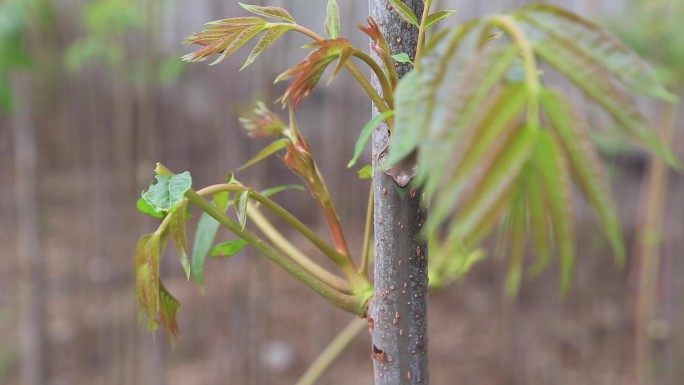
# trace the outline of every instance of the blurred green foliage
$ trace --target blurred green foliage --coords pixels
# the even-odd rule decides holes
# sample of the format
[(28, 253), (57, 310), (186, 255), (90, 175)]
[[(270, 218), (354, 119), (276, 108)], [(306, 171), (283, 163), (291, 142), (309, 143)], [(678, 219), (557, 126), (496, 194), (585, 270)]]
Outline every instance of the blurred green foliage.
[(12, 110), (13, 106), (12, 90), (10, 76), (13, 71), (30, 69), (32, 65), (32, 56), (27, 44), (27, 40), (32, 28), (47, 24), (46, 22), (49, 15), (49, 7), (47, 1), (43, 0), (5, 0), (0, 3), (0, 109)]
[(625, 12), (619, 20), (615, 20), (610, 23), (612, 28), (620, 37), (624, 41), (643, 57), (647, 59), (653, 64), (662, 82), (676, 91), (681, 91), (684, 87), (684, 36), (681, 30), (684, 11), (684, 2), (680, 0), (629, 0), (625, 8)]
[[(83, 5), (81, 9), (81, 16), (83, 24), (84, 34), (73, 42), (67, 50), (64, 59), (66, 69), (73, 73), (79, 72), (88, 64), (103, 64), (110, 70), (122, 75), (130, 81), (139, 84), (150, 82), (164, 85), (172, 83), (182, 74), (186, 64), (175, 54), (170, 57), (162, 58), (155, 58), (154, 70), (149, 72), (149, 55), (142, 55), (130, 52), (130, 43), (137, 40), (146, 41), (148, 37), (144, 35), (150, 32), (149, 26), (157, 15), (150, 14), (146, 1), (130, 0), (96, 0)], [(164, 5), (162, 1), (154, 6)]]

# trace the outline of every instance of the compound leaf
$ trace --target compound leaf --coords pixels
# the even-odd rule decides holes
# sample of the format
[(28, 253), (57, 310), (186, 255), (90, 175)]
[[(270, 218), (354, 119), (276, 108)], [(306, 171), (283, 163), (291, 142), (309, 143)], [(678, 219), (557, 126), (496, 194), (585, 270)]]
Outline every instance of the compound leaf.
[(543, 32), (542, 37), (548, 41), (540, 41), (541, 44), (551, 44), (569, 51), (599, 65), (618, 78), (633, 91), (646, 94), (672, 103), (676, 101), (676, 96), (667, 91), (658, 80), (655, 71), (648, 65), (632, 50), (612, 36), (601, 27), (569, 11), (550, 4), (533, 4), (523, 8), (515, 14), (518, 19)]
[(263, 51), (267, 48), (272, 44), (286, 32), (292, 29), (294, 27), (287, 25), (279, 25), (270, 28), (266, 31), (252, 51), (243, 65), (240, 69), (240, 71), (244, 69), (253, 63)]

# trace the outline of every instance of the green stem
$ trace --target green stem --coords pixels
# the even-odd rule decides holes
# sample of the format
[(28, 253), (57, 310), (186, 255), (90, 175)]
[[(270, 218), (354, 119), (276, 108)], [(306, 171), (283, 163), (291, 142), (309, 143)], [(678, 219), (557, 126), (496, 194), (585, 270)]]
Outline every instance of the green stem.
[(351, 295), (342, 293), (322, 281), (291, 260), (284, 256), (264, 241), (248, 230), (243, 230), (239, 224), (228, 217), (224, 214), (198, 193), (193, 190), (188, 190), (185, 195), (191, 203), (197, 206), (232, 232), (241, 238), (268, 258), (317, 293), (325, 298), (337, 307), (354, 314), (360, 315), (364, 315), (367, 299), (364, 292), (362, 295)]
[(418, 39), (417, 44), (416, 51), (416, 55), (413, 62), (418, 62), (422, 54), (423, 47), (425, 42), (425, 26), (429, 13), (430, 7), (430, 3), (426, 1), (424, 5), (424, 8), (422, 13), (421, 20), (419, 27)]
[[(352, 62), (348, 61), (345, 65), (346, 68), (357, 81), (368, 95), (381, 113), (390, 110), (387, 104), (375, 90), (370, 83), (356, 67)], [(294, 30), (303, 34), (317, 41), (326, 40), (316, 33), (305, 27), (299, 25), (293, 26), (290, 24), (286, 24)]]
[[(358, 58), (368, 65), (375, 74), (379, 80), (382, 90), (384, 98), (389, 108), (393, 108), (393, 97), (392, 86), (389, 81), (385, 73), (375, 60), (369, 55), (363, 51), (358, 49), (354, 49), (354, 56)], [(390, 67), (387, 68), (395, 68), (392, 62)]]
[(374, 190), (371, 185), (370, 191), (365, 225), (365, 231), (360, 264), (359, 269), (359, 273), (366, 276), (369, 262), (370, 249), (372, 239), (373, 227), (374, 194)]
[(538, 76), (538, 68), (532, 45), (523, 32), (516, 24), (510, 16), (506, 15), (497, 15), (490, 19), (491, 23), (503, 29), (513, 40), (520, 49), (523, 58), (525, 70), (525, 81), (528, 93), (527, 112), (527, 121), (531, 127), (539, 127), (539, 95), (541, 86)]
[(317, 358), (295, 385), (314, 385), (326, 371), (366, 327), (367, 323), (364, 319), (355, 319), (348, 324), (340, 333), (325, 349)]
[(243, 186), (232, 184), (219, 184), (204, 188), (198, 192), (201, 196), (223, 191), (241, 192), (247, 190), (251, 198), (268, 208), (303, 235), (332, 260), (344, 274), (349, 282), (356, 281), (358, 278), (350, 256), (341, 253), (329, 244), (320, 238), (317, 234), (291, 214), (275, 202), (264, 196)]
[(306, 270), (331, 286), (341, 292), (348, 293), (348, 284), (341, 278), (320, 266), (307, 256), (284, 237), (270, 222), (253, 203), (249, 202), (247, 209), (248, 215), (252, 221), (266, 237), (272, 241), (274, 245)]

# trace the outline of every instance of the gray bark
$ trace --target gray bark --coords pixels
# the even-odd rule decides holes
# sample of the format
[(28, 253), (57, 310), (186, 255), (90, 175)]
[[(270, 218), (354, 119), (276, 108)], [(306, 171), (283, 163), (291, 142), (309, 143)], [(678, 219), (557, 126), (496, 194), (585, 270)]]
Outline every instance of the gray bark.
[(44, 290), (42, 260), (41, 239), (39, 231), (37, 157), (35, 134), (31, 114), (31, 97), (30, 92), (31, 82), (28, 74), (23, 73), (15, 75), (13, 84), (17, 97), (17, 108), (13, 116), (15, 164), (15, 204), (18, 235), (17, 240), (17, 248), (20, 271), (20, 296), (21, 314), (20, 337), (22, 383), (29, 385), (41, 385), (45, 383), (44, 362)]
[[(380, 125), (373, 134), (374, 193), (375, 197), (374, 228), (376, 258), (375, 267), (375, 293), (370, 312), (372, 331), (375, 385), (428, 384), (427, 335), (427, 248), (418, 231), (425, 220), (425, 211), (421, 203), (422, 194), (420, 189), (410, 184), (400, 188), (393, 178), (378, 166), (388, 146), (389, 133), (386, 125)], [(414, 58), (419, 29), (404, 22), (385, 0), (369, 0), (370, 14), (380, 27), (390, 46), (392, 54), (405, 53)], [(403, 0), (420, 17), (423, 5), (421, 0)], [(398, 70), (400, 76), (410, 70), (410, 65), (401, 65)], [(373, 85), (378, 91), (377, 79), (373, 79)]]

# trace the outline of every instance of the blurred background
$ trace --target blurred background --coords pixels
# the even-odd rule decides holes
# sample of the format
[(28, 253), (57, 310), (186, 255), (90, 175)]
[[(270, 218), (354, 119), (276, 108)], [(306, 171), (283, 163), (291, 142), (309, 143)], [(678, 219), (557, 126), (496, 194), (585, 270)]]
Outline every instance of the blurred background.
[[(195, 283), (186, 281), (172, 249), (162, 261), (162, 275), (168, 288), (181, 301), (181, 340), (173, 351), (160, 331), (155, 339), (139, 325), (134, 292), (133, 256), (137, 237), (156, 228), (155, 221), (136, 212), (135, 201), (153, 178), (154, 163), (160, 161), (176, 172), (190, 170), (196, 187), (216, 183), (266, 144), (247, 137), (236, 117), (248, 116), (256, 100), (275, 101), (284, 85), (272, 85), (273, 78), (303, 57), (305, 39), (288, 33), (247, 70), (237, 73), (251, 48), (244, 48), (217, 66), (184, 63), (178, 58), (192, 49), (180, 44), (184, 37), (200, 30), (206, 21), (247, 14), (236, 2), (224, 0), (0, 0), (0, 383), (9, 385), (230, 384), (293, 384), (326, 345), (353, 317), (333, 308), (263, 258), (247, 250), (227, 261), (208, 260), (205, 272), (206, 292), (203, 296)], [(492, 254), (463, 279), (431, 297), (429, 326), (431, 378), (434, 384), (508, 385), (563, 384), (682, 384), (684, 373), (684, 273), (682, 225), (684, 216), (684, 181), (646, 153), (615, 136), (609, 121), (589, 108), (588, 114), (609, 169), (623, 218), (629, 253), (628, 265), (618, 270), (589, 210), (577, 199), (579, 255), (573, 288), (565, 299), (559, 299), (557, 271), (552, 268), (533, 281), (525, 282), (516, 300), (503, 296), (506, 261)], [(360, 128), (370, 119), (370, 104), (351, 78), (344, 73), (328, 87), (321, 86), (301, 104), (300, 122), (322, 167), (354, 251), (360, 249), (368, 186), (346, 167)], [(684, 9), (683, 0), (572, 0), (555, 2), (609, 27), (649, 60), (671, 90), (681, 96), (684, 89), (684, 38), (680, 24)], [(372, 376), (368, 336), (364, 333), (319, 382), (323, 384), (371, 384)], [(644, 100), (641, 106), (661, 135), (684, 157), (682, 125), (676, 115), (677, 107)], [(275, 159), (238, 174), (240, 180), (259, 189), (299, 180)], [(522, 0), (460, 1), (441, 1), (441, 7), (459, 9), (452, 23), (526, 4)], [(300, 23), (322, 32), (325, 0), (269, 0), (267, 4), (287, 7)], [(352, 26), (365, 20), (366, 1), (340, 1), (344, 34), (360, 47), (367, 47), (367, 39)], [(277, 199), (314, 228), (325, 226), (308, 194), (290, 190)]]

